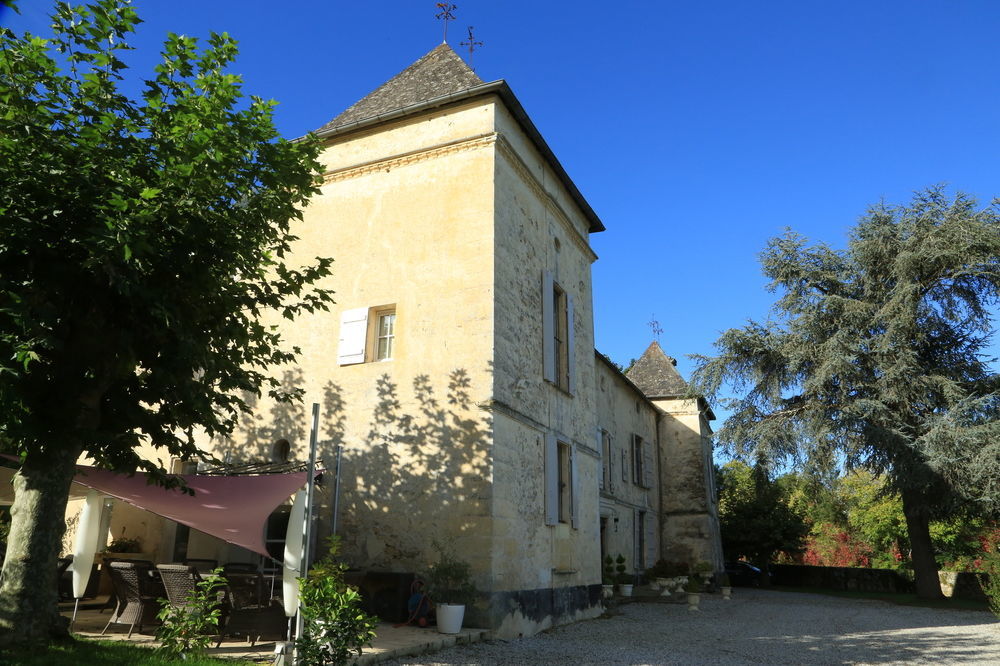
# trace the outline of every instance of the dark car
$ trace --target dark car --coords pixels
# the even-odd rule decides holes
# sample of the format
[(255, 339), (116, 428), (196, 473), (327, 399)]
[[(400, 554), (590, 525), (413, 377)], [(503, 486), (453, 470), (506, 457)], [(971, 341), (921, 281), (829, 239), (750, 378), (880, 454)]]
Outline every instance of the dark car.
[(741, 586), (758, 587), (760, 584), (761, 570), (747, 562), (744, 561), (726, 562), (724, 568), (732, 586)]

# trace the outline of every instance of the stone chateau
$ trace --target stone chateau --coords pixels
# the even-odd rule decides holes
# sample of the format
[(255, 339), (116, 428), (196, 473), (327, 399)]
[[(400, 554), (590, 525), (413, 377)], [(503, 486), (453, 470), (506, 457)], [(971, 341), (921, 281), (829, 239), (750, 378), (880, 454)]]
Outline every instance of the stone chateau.
[[(660, 558), (722, 564), (712, 474), (710, 406), (690, 396), (673, 360), (654, 341), (626, 374), (594, 350), (590, 235), (606, 229), (561, 165), (505, 81), (484, 82), (444, 43), (317, 130), (323, 143), (324, 185), (307, 209), (296, 251), (306, 262), (316, 256), (334, 256), (335, 305), (330, 311), (281, 324), (290, 342), (302, 348), (301, 365), (283, 371), (284, 382), (305, 389), (305, 407), (260, 403), (234, 439), (205, 444), (230, 462), (302, 460), (308, 455), (307, 404), (322, 404), (320, 457), (331, 467), (338, 447), (344, 448), (336, 527), (350, 565), (373, 576), (424, 572), (441, 548), (470, 563), (480, 597), (465, 624), (492, 628), (498, 637), (529, 635), (554, 625), (599, 615), (602, 557), (623, 554), (629, 571), (640, 573)], [(193, 557), (238, 560), (237, 548), (120, 504), (110, 527), (116, 537), (124, 525), (164, 562)], [(334, 529), (334, 496), (327, 478), (315, 517), (321, 537)], [(278, 513), (269, 537), (279, 553), (284, 530)]]

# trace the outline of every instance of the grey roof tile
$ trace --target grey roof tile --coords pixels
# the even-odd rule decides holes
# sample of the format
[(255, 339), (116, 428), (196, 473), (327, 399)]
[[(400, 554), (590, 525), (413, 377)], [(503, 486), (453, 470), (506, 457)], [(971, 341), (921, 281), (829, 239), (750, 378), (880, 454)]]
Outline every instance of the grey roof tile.
[(685, 394), (688, 389), (688, 384), (681, 376), (676, 369), (676, 360), (666, 355), (655, 339), (645, 351), (638, 361), (627, 371), (626, 376), (649, 398), (677, 397)]
[(387, 113), (445, 95), (465, 90), (484, 83), (446, 43), (442, 43), (404, 70), (337, 116), (316, 132), (322, 132)]

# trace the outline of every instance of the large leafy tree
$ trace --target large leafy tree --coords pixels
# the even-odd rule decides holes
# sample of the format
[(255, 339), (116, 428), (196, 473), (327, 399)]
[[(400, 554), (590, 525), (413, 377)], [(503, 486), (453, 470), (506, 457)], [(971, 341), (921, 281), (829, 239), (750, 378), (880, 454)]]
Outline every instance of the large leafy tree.
[(717, 397), (727, 385), (739, 397), (726, 403), (732, 414), (718, 435), (736, 453), (863, 468), (886, 479), (902, 500), (919, 594), (927, 598), (941, 595), (928, 525), (933, 516), (947, 514), (958, 504), (971, 502), (986, 512), (1000, 507), (1000, 448), (997, 379), (987, 356), (1000, 283), (1000, 215), (995, 207), (980, 208), (972, 198), (961, 194), (949, 198), (939, 187), (916, 195), (908, 206), (873, 206), (855, 227), (845, 250), (809, 244), (791, 231), (771, 241), (762, 255), (763, 270), (779, 297), (768, 320), (728, 330), (716, 341), (717, 356), (701, 359), (694, 377), (696, 389)]
[(12, 441), (23, 461), (14, 481), (16, 497), (0, 592), (0, 638), (6, 642), (42, 639), (60, 631), (53, 580), (73, 466), (82, 453), (109, 469), (148, 472), (162, 482), (163, 470), (137, 454), (137, 446), (150, 444), (182, 458), (197, 456), (196, 431), (212, 436), (228, 434), (247, 406), (240, 396), (268, 391), (281, 400), (295, 399), (268, 374), (268, 368), (296, 358), (268, 318), (271, 312), (288, 318), (325, 306), (332, 294), (313, 285), (330, 272), (329, 258), (301, 266), (285, 262), (294, 238), (289, 227), (317, 187), (318, 147), (314, 141), (290, 142), (279, 139), (272, 120), (272, 102), (242, 95), (240, 78), (226, 70), (238, 52), (233, 39), (214, 33), (203, 50), (193, 38), (169, 34), (160, 61), (137, 101), (122, 92), (127, 39), (140, 20), (127, 0), (99, 0), (87, 6), (55, 5), (51, 38), (0, 30), (0, 371), (0, 437)]
[(796, 554), (801, 551), (809, 528), (803, 516), (790, 506), (788, 495), (783, 485), (771, 479), (766, 465), (751, 466), (739, 461), (731, 461), (716, 470), (719, 493), (719, 515), (722, 546), (727, 560), (746, 558), (764, 570), (778, 552)]

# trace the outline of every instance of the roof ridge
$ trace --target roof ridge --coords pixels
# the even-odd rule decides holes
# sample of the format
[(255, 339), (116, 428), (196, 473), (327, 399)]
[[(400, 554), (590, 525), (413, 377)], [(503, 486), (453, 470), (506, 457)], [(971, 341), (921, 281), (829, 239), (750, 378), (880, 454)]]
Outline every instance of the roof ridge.
[(660, 346), (657, 340), (653, 340), (639, 359), (628, 371), (625, 375), (650, 398), (667, 397), (677, 397), (686, 394), (688, 389), (688, 384), (676, 369), (676, 360), (665, 353)]
[(364, 120), (438, 97), (471, 88), (484, 83), (454, 50), (445, 42), (433, 49), (318, 129), (317, 132), (326, 132), (335, 128)]

